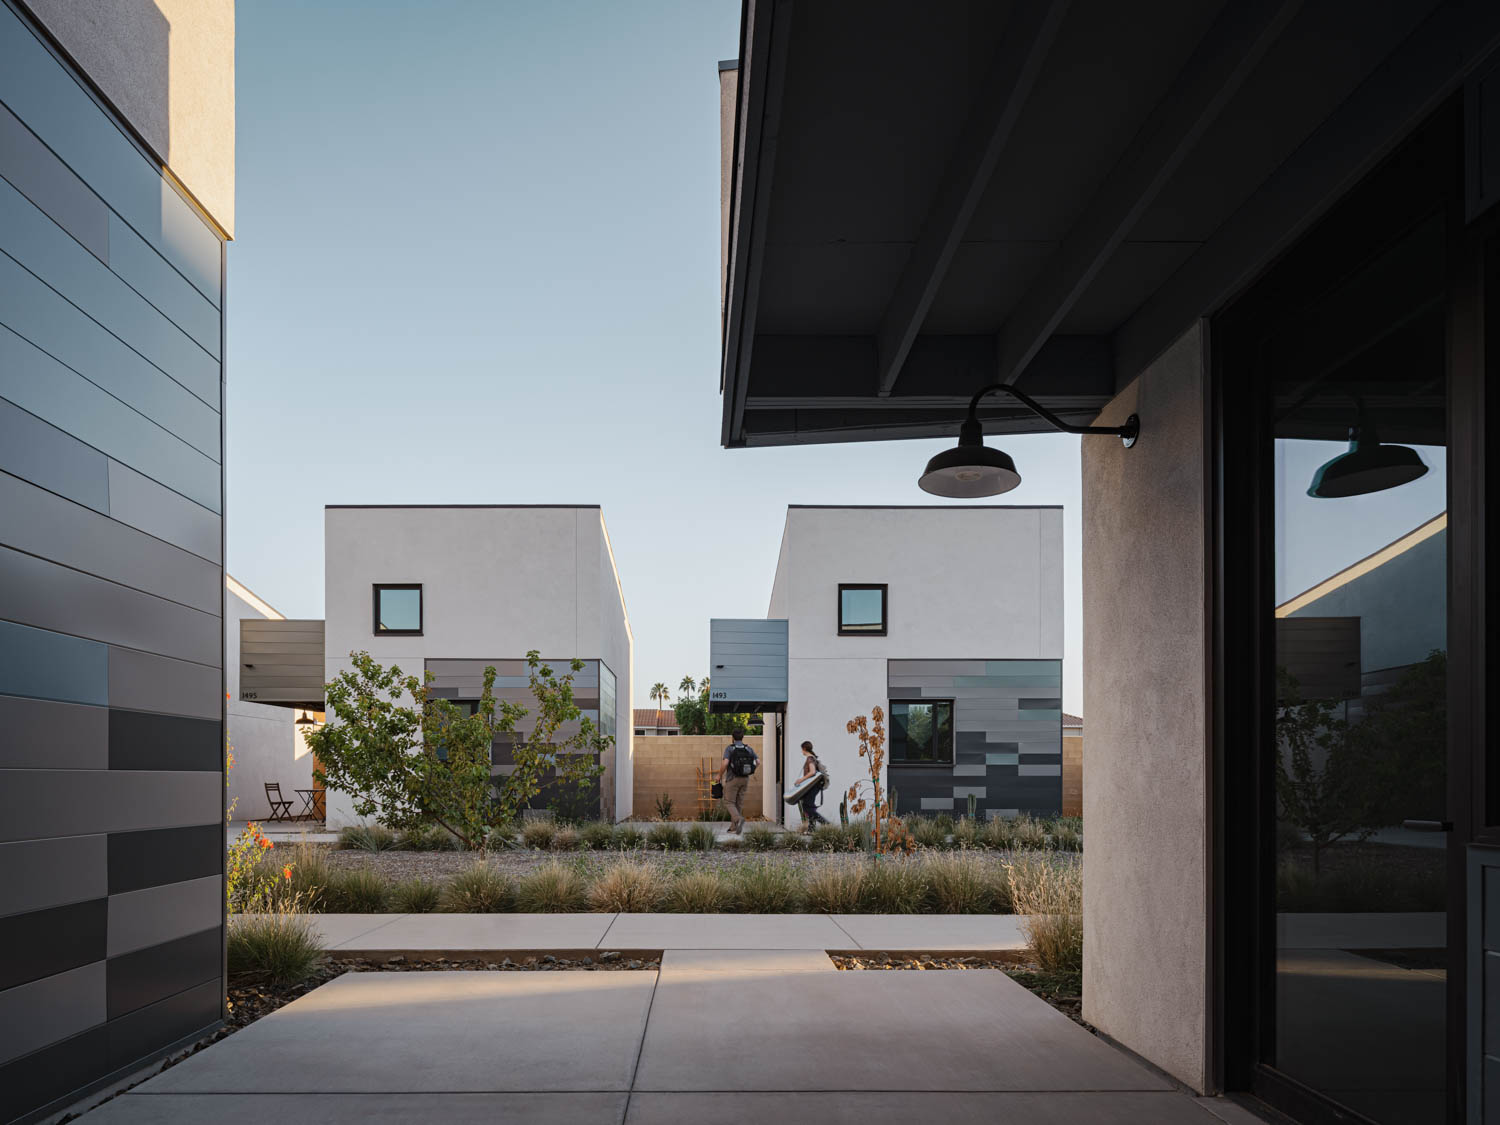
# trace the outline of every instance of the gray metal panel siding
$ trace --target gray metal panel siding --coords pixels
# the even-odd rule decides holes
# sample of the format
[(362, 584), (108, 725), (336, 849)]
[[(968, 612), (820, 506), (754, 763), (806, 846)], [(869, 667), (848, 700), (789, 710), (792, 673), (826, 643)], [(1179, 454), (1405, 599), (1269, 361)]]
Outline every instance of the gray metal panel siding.
[(889, 779), (898, 809), (966, 811), (971, 794), (981, 820), (994, 813), (1018, 811), (1054, 816), (1061, 810), (1061, 711), (1039, 709), (1040, 702), (1060, 705), (1061, 661), (1023, 660), (891, 660), (887, 667), (889, 700), (946, 699), (954, 700), (955, 761), (949, 769), (891, 764)]
[(788, 696), (788, 622), (784, 619), (712, 619), (710, 623), (710, 662), (711, 700), (715, 705), (743, 703), (785, 703)]
[(246, 618), (240, 624), (239, 674), (241, 699), (266, 703), (310, 703), (323, 699), (325, 679), (324, 654), (324, 623), (320, 620), (275, 620)]
[[(27, 1113), (113, 1070), (129, 1066), (218, 1018), (222, 988), (217, 950), (222, 924), (223, 741), (222, 398), (219, 238), (11, 5), (0, 4), (0, 445), (0, 922), (12, 971), (0, 985), (0, 1120)], [(157, 841), (192, 841), (134, 873), (129, 858)]]
[[(109, 732), (108, 711), (102, 706), (89, 706), (24, 697), (0, 696), (0, 761), (0, 769), (107, 769), (109, 761)], [(99, 676), (101, 696), (104, 690), (106, 653), (101, 653)]]

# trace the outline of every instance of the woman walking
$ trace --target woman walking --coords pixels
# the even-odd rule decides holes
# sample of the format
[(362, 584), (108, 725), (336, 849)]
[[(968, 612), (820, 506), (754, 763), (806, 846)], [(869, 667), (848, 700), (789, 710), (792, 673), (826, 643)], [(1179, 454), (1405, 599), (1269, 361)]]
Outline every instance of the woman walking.
[(799, 780), (803, 780), (815, 774), (822, 774), (826, 777), (824, 785), (816, 786), (809, 790), (799, 803), (803, 821), (803, 831), (810, 831), (814, 825), (830, 823), (818, 811), (816, 805), (821, 799), (822, 790), (827, 786), (826, 771), (815, 754), (812, 741), (805, 741), (800, 744), (804, 757), (804, 768)]

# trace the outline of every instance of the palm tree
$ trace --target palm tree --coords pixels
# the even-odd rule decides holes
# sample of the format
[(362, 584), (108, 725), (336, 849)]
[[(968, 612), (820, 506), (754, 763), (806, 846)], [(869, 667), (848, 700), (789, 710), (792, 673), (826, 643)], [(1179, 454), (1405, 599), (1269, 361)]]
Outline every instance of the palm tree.
[(656, 682), (650, 690), (650, 697), (657, 703), (659, 708), (664, 708), (665, 703), (669, 694), (666, 685), (662, 682)]
[(700, 682), (699, 686), (703, 694), (708, 695), (710, 688), (710, 679), (706, 674)]
[(690, 676), (685, 675), (679, 685), (679, 690), (686, 695), (690, 696), (695, 690), (697, 686), (696, 681)]

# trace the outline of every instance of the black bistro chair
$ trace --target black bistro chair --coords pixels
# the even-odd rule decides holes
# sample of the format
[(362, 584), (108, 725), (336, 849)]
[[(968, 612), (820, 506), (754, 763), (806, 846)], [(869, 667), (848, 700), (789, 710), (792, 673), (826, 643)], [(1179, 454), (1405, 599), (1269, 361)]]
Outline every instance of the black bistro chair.
[(265, 789), (266, 797), (270, 806), (269, 821), (289, 821), (293, 819), (291, 812), (291, 801), (282, 797), (278, 782), (265, 782)]

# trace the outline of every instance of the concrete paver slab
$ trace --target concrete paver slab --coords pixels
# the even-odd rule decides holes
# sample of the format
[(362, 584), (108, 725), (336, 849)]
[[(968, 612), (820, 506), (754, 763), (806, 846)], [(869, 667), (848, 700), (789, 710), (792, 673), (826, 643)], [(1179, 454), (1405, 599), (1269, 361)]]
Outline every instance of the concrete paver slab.
[(545, 1122), (549, 1125), (618, 1125), (624, 1116), (626, 1093), (287, 1094), (237, 1095), (230, 1097), (214, 1094), (127, 1094), (114, 1099), (87, 1116), (89, 1125), (234, 1125), (378, 1125), (403, 1125), (415, 1121), (441, 1122), (445, 1125), (516, 1125)]
[(648, 949), (823, 949), (848, 947), (849, 937), (829, 916), (801, 914), (623, 914), (616, 915), (604, 938), (604, 947)]
[(657, 975), (649, 972), (428, 972), (345, 974), (138, 1087), (141, 1093), (461, 1092), (528, 1091), (622, 1091), (628, 1089)]
[(835, 922), (854, 939), (859, 948), (884, 950), (957, 951), (1021, 950), (1027, 946), (1020, 929), (1020, 917), (1015, 915), (843, 915), (833, 916)]
[[(360, 949), (402, 950), (434, 950), (581, 949), (597, 947), (615, 916), (611, 914), (410, 914), (400, 916), (380, 929), (332, 947), (344, 952)], [(620, 945), (620, 948), (659, 948), (657, 945)]]
[(838, 972), (829, 956), (821, 950), (696, 950), (666, 949), (663, 955), (661, 970), (662, 978), (684, 979), (693, 976), (764, 974), (788, 974)]
[(327, 947), (333, 948), (346, 943), (357, 942), (394, 921), (405, 916), (400, 914), (329, 914), (308, 914), (309, 920)]
[[(889, 971), (798, 975), (790, 988), (756, 986), (743, 975), (701, 975), (678, 980), (664, 974), (656, 990), (636, 1078), (636, 1090), (683, 1091), (738, 1089), (769, 1091), (832, 1090), (1022, 1091), (1161, 1090), (1168, 1084), (1088, 1032), (995, 969), (939, 972)], [(753, 1058), (754, 1065), (741, 1068), (704, 1067), (704, 1059)], [(892, 1033), (899, 1029), (900, 1058), (892, 1059)]]
[(998, 1122), (1032, 1125), (1219, 1125), (1191, 1099), (1175, 1092), (1089, 1093), (966, 1093), (856, 1092), (842, 1091), (810, 1093), (633, 1093), (625, 1125), (679, 1125), (683, 1122), (761, 1121), (816, 1122), (820, 1125), (912, 1125), (917, 1122), (941, 1122), (945, 1125), (993, 1125)]

